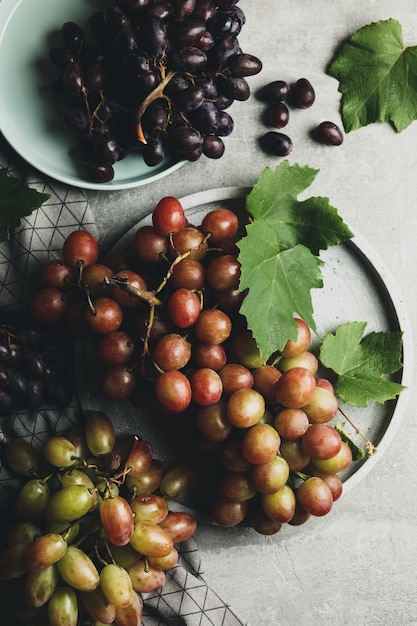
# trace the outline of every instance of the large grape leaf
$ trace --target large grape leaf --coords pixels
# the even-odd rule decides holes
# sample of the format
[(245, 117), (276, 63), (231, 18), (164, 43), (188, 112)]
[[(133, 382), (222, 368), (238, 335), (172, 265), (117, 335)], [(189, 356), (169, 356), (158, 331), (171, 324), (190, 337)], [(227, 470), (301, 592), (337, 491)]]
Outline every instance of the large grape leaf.
[(283, 161), (273, 170), (266, 167), (246, 199), (246, 207), (248, 211), (255, 220), (264, 219), (277, 233), (280, 249), (285, 249), (293, 247), (300, 243), (307, 247), (316, 255), (330, 245), (334, 245), (352, 237), (352, 233), (338, 214), (336, 209), (329, 204), (329, 199), (322, 197), (312, 197), (302, 201), (298, 201), (298, 195), (310, 186), (319, 171), (306, 166), (290, 165), (288, 161)]
[(342, 94), (342, 118), (345, 130), (349, 132), (374, 122), (391, 122), (397, 132), (401, 132), (412, 122), (417, 119), (417, 47), (404, 47), (401, 24), (395, 18), (372, 23), (361, 28), (340, 47), (328, 69), (328, 73), (339, 81), (339, 90)]
[(10, 238), (10, 229), (19, 226), (22, 217), (30, 215), (33, 211), (37, 209), (50, 197), (49, 194), (39, 192), (22, 183), (17, 179), (8, 174), (7, 169), (1, 168), (0, 171), (0, 242)]
[(275, 169), (265, 168), (246, 199), (246, 208), (252, 219), (245, 236), (239, 242), (239, 260), (242, 266), (240, 289), (248, 292), (239, 311), (245, 316), (263, 358), (283, 349), (287, 340), (297, 337), (297, 328), (293, 317), (296, 313), (307, 322), (312, 330), (316, 330), (310, 291), (323, 286), (318, 255), (321, 250), (352, 237), (352, 233), (326, 198), (313, 197), (303, 201), (298, 201), (298, 195), (309, 187), (315, 178), (318, 171), (307, 166), (291, 165), (285, 159)]
[(366, 407), (370, 399), (382, 404), (386, 401), (395, 398), (405, 387), (389, 379), (388, 376), (400, 370), (402, 366), (402, 332), (372, 332), (363, 337), (367, 322), (350, 322), (339, 327), (335, 334), (330, 333), (324, 338), (320, 351), (320, 361), (326, 367), (334, 371), (338, 376), (335, 386), (335, 391), (345, 402), (358, 407)]
[(315, 326), (310, 292), (312, 288), (322, 287), (322, 279), (319, 267), (321, 262), (308, 248), (300, 244), (292, 248), (281, 251), (276, 230), (267, 222), (260, 220), (254, 222), (247, 227), (247, 236), (240, 240), (239, 245), (240, 250), (239, 259), (242, 265), (240, 284), (240, 289), (249, 289), (239, 311), (245, 316), (259, 349), (261, 358), (263, 361), (274, 352), (282, 349), (288, 339), (296, 339), (297, 329), (293, 316), (296, 311), (314, 330)]

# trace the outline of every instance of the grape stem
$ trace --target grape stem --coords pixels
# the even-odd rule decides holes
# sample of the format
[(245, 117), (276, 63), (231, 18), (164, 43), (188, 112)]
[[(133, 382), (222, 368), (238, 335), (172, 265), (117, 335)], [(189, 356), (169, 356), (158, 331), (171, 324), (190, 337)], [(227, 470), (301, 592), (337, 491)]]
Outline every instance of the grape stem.
[(132, 298), (137, 299), (143, 300), (148, 303), (152, 307), (157, 306), (161, 306), (162, 302), (157, 298), (152, 291), (145, 290), (132, 286), (126, 278), (122, 277), (114, 277), (110, 278), (106, 277), (104, 279), (104, 284), (108, 286), (114, 287), (126, 291)]
[(144, 134), (142, 124), (142, 119), (145, 112), (149, 105), (155, 100), (159, 98), (165, 98), (169, 103), (169, 99), (165, 96), (163, 92), (166, 86), (177, 72), (169, 71), (164, 77), (154, 90), (148, 94), (141, 104), (138, 110), (136, 115), (137, 129), (137, 137), (140, 142), (147, 145), (147, 141)]
[(377, 451), (378, 450), (376, 446), (370, 441), (352, 421), (343, 410), (339, 407), (339, 411), (346, 420), (360, 437), (362, 437), (366, 444), (366, 448), (369, 455), (369, 456), (373, 456)]

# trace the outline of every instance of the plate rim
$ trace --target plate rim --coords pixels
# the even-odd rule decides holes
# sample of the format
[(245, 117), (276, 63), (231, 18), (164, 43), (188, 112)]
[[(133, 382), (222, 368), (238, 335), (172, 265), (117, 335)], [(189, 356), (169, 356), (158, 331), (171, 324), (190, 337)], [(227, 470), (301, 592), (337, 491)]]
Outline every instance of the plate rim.
[[(124, 182), (116, 177), (107, 183), (100, 183), (80, 178), (76, 175), (74, 166), (74, 173), (62, 173), (54, 169), (52, 161), (46, 164), (38, 162), (34, 153), (28, 149), (28, 145), (20, 142), (9, 128), (5, 127), (4, 122), (0, 115), (0, 132), (16, 153), (30, 165), (43, 174), (56, 181), (78, 188), (99, 191), (119, 191), (137, 188), (157, 181), (183, 167), (188, 161), (175, 156), (167, 157), (165, 162), (160, 163), (155, 170), (150, 166), (149, 175), (142, 175), (138, 178), (129, 177)], [(32, 0), (0, 0), (0, 55), (5, 32), (19, 8), (32, 2)], [(59, 19), (57, 15), (57, 28), (59, 28)], [(0, 106), (3, 100), (0, 92)], [(132, 154), (133, 159), (140, 156)], [(125, 158), (129, 159), (129, 155)]]

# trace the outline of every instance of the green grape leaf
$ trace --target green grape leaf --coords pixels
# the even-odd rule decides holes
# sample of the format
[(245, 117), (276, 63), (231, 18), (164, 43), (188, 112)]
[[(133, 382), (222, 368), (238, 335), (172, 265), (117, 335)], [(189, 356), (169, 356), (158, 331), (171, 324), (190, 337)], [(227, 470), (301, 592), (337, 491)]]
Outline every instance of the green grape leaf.
[(42, 205), (51, 195), (39, 192), (22, 183), (14, 177), (8, 174), (7, 169), (1, 168), (0, 171), (0, 241), (4, 241), (10, 238), (10, 230), (15, 227), (19, 226), (23, 217), (28, 216)]
[(402, 366), (402, 332), (372, 332), (363, 337), (367, 322), (350, 322), (339, 326), (335, 334), (329, 333), (325, 336), (320, 351), (320, 361), (326, 367), (334, 371), (338, 376), (335, 386), (335, 393), (349, 404), (359, 407), (366, 407), (370, 399), (382, 404), (386, 401), (395, 398), (405, 387), (389, 379), (388, 376), (400, 370)]
[(335, 430), (340, 434), (342, 439), (349, 447), (352, 453), (352, 460), (355, 461), (364, 459), (366, 454), (364, 449), (356, 445), (349, 435), (345, 430), (345, 422), (339, 422), (334, 425)]
[(322, 197), (312, 197), (303, 201), (298, 201), (298, 195), (310, 186), (317, 174), (318, 170), (296, 164), (291, 166), (288, 161), (283, 161), (273, 170), (265, 168), (246, 200), (246, 209), (255, 220), (265, 220), (277, 233), (279, 244), (281, 250), (291, 248), (299, 244), (306, 246), (315, 256), (322, 250), (327, 249), (329, 245), (334, 245), (354, 236), (338, 214), (336, 209), (329, 204), (329, 199)]
[(297, 312), (311, 328), (315, 329), (310, 289), (322, 287), (322, 281), (320, 269), (321, 262), (309, 249), (300, 244), (292, 248), (281, 251), (275, 229), (268, 223), (261, 220), (252, 222), (247, 228), (247, 235), (238, 244), (240, 250), (239, 257), (241, 267), (240, 290), (249, 289), (239, 311), (245, 316), (258, 347), (262, 361), (274, 352), (282, 349), (288, 339), (296, 339), (297, 329), (292, 313)]
[(345, 130), (349, 132), (375, 122), (390, 122), (399, 133), (417, 118), (417, 46), (405, 47), (402, 34), (402, 28), (399, 22), (392, 18), (387, 20), (372, 23), (361, 28), (343, 44), (329, 65), (328, 73), (339, 81), (339, 90), (342, 94), (341, 114)]

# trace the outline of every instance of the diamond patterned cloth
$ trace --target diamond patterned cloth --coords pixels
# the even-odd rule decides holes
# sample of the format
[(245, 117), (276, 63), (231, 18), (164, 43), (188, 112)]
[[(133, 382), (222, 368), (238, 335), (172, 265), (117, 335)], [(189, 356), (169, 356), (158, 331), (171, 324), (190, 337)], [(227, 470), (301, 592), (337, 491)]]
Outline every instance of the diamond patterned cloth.
[[(0, 135), (0, 166), (33, 189), (50, 194), (50, 198), (32, 215), (23, 219), (20, 227), (15, 229), (10, 240), (0, 243), (0, 312), (10, 314), (17, 313), (25, 307), (37, 285), (39, 272), (47, 260), (60, 256), (63, 242), (67, 235), (75, 229), (83, 228), (98, 236), (97, 229), (84, 192), (47, 179), (31, 168), (15, 154)], [(192, 538), (179, 546), (180, 558), (178, 565), (167, 573), (167, 581), (162, 590), (149, 594), (143, 594), (144, 606), (142, 626), (236, 626), (245, 624), (213, 589), (209, 587), (201, 574), (201, 565), (197, 543)], [(0, 449), (11, 437), (24, 437), (36, 445), (41, 443), (49, 433), (63, 434), (80, 420), (81, 410), (75, 390), (72, 402), (63, 411), (46, 407), (31, 413), (20, 411), (9, 417), (0, 418)], [(3, 464), (0, 455), (0, 520), (4, 523), (7, 519), (7, 510), (19, 484)], [(10, 626), (14, 626), (13, 618), (7, 619), (6, 602), (7, 594), (13, 595), (14, 582), (10, 585), (0, 581), (0, 599), (3, 617)], [(73, 370), (69, 361), (68, 370)]]

